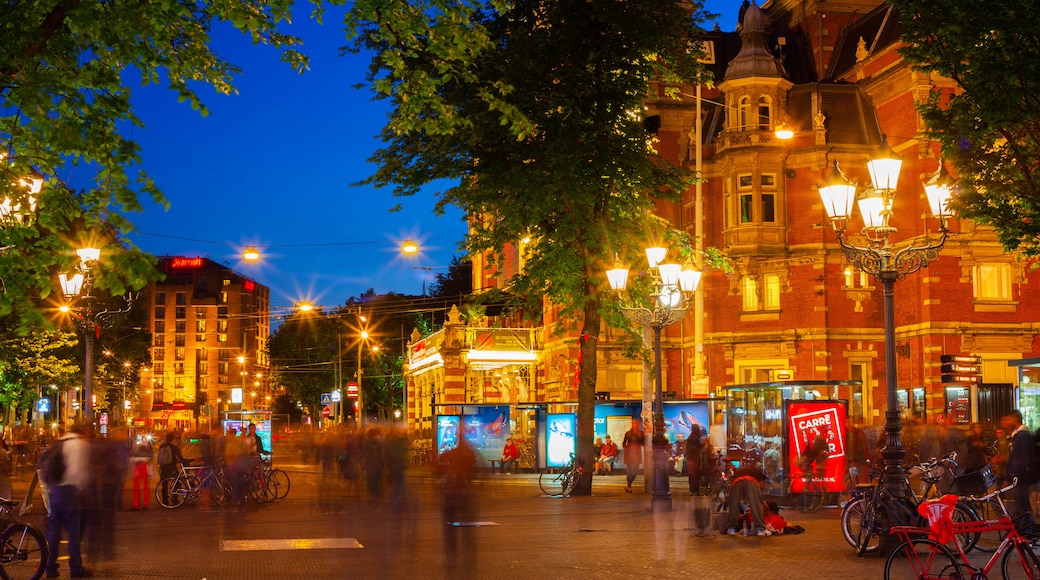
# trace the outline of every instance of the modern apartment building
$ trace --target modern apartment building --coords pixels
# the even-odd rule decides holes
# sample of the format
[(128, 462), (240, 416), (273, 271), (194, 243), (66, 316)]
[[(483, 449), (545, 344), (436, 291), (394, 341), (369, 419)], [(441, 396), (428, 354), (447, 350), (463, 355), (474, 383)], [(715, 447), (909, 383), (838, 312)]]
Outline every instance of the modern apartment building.
[[(149, 323), (153, 338), (151, 367), (141, 378), (141, 408), (138, 421), (156, 429), (190, 428), (214, 425), (227, 413), (270, 408), (269, 365), (267, 343), (270, 333), (270, 289), (220, 263), (201, 257), (165, 256), (160, 258), (160, 268), (167, 278), (147, 288), (143, 295), (149, 306)], [(234, 389), (242, 389), (241, 403), (232, 400)]]

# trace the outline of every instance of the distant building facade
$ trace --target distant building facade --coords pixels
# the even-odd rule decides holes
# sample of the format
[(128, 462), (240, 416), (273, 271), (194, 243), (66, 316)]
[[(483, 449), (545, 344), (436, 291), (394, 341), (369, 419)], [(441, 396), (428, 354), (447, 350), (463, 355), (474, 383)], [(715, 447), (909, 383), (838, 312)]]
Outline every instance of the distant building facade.
[[(153, 337), (151, 368), (141, 374), (141, 399), (136, 421), (138, 425), (159, 429), (190, 428), (215, 425), (228, 412), (270, 408), (268, 341), (270, 334), (270, 293), (269, 288), (218, 263), (203, 257), (163, 256), (158, 266), (166, 278), (149, 286), (142, 294), (149, 307), (149, 326)], [(232, 403), (232, 391), (236, 388), (242, 389), (242, 403)]]

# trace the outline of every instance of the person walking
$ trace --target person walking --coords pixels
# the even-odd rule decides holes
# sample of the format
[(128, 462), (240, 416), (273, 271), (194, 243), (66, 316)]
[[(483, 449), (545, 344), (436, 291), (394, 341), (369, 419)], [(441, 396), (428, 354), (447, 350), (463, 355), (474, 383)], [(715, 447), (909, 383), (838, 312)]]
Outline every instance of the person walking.
[(639, 418), (633, 418), (632, 422), (632, 426), (625, 434), (623, 439), (624, 461), (626, 465), (626, 483), (625, 490), (628, 494), (632, 492), (631, 486), (635, 479), (642, 461), (644, 442), (644, 433), (641, 427), (641, 422)]
[(143, 509), (148, 510), (150, 497), (150, 466), (154, 455), (151, 443), (145, 438), (134, 447), (130, 457), (133, 494), (131, 511)]
[(699, 495), (700, 482), (702, 474), (702, 454), (704, 450), (704, 443), (702, 431), (700, 425), (694, 425), (684, 447), (685, 465), (689, 483), (689, 488), (691, 495)]
[(1014, 502), (1012, 515), (1020, 532), (1025, 530), (1032, 525), (1030, 494), (1033, 481), (1031, 481), (1030, 466), (1032, 459), (1032, 437), (1028, 429), (1023, 423), (1023, 418), (1020, 410), (1014, 410), (1006, 416), (1008, 427), (1011, 433), (1011, 442), (1009, 448), (1007, 464), (1007, 471), (1008, 477), (1018, 477), (1018, 482), (1012, 491), (1012, 497)]
[(52, 444), (52, 448), (45, 453), (41, 461), (41, 474), (47, 489), (50, 507), (47, 520), (46, 533), (48, 552), (46, 567), (46, 578), (55, 578), (59, 576), (58, 559), (61, 543), (62, 529), (66, 533), (69, 566), (72, 578), (93, 577), (93, 570), (83, 565), (81, 550), (81, 538), (83, 511), (82, 498), (89, 485), (89, 450), (87, 442), (83, 437), (85, 426), (77, 426)]

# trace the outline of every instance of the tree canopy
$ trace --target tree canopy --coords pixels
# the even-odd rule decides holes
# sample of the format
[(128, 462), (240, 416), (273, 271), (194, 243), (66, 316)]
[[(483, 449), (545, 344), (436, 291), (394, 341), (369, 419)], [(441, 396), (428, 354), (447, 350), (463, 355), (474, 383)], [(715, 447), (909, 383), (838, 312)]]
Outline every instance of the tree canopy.
[[(358, 4), (348, 16), (348, 30), (356, 32), (355, 47), (375, 52), (368, 80), (378, 95), (392, 104), (392, 112), (382, 135), (385, 145), (372, 158), (379, 168), (367, 183), (393, 187), (396, 195), (406, 196), (432, 184), (450, 182), (440, 193), (440, 208), (452, 203), (471, 216), (467, 251), (503, 258), (503, 248), (516, 247), (526, 238), (523, 269), (508, 282), (517, 306), (539, 313), (546, 297), (562, 308), (562, 316), (583, 335), (579, 393), (578, 455), (591, 459), (597, 342), (602, 317), (614, 304), (605, 298), (605, 273), (617, 255), (630, 258), (646, 243), (659, 241), (671, 227), (654, 216), (655, 200), (672, 199), (692, 184), (696, 176), (659, 158), (643, 121), (643, 102), (661, 83), (677, 83), (701, 77), (698, 23), (706, 16), (696, 5), (650, 0), (603, 2), (580, 0), (532, 1), (480, 4), (397, 1), (387, 13)], [(408, 15), (404, 26), (395, 18)]]
[[(58, 271), (70, 269), (76, 259), (72, 248), (87, 244), (106, 243), (96, 287), (117, 295), (129, 288), (139, 289), (156, 277), (153, 258), (135, 249), (112, 242), (133, 228), (125, 214), (141, 210), (140, 193), (163, 205), (164, 199), (148, 175), (135, 169), (141, 160), (141, 149), (128, 135), (143, 123), (133, 113), (130, 100), (132, 84), (165, 83), (178, 98), (206, 114), (198, 88), (207, 85), (221, 93), (232, 93), (236, 67), (209, 48), (213, 26), (229, 25), (257, 42), (281, 48), (282, 59), (301, 72), (308, 61), (296, 48), (300, 40), (279, 30), (289, 20), (294, 0), (144, 0), (129, 2), (83, 2), (79, 0), (28, 0), (6, 3), (0, 18), (0, 193), (0, 200), (18, 209), (19, 219), (5, 219), (0, 230), (0, 267), (0, 316), (15, 316), (23, 333), (48, 321), (42, 302), (51, 295)], [(43, 180), (42, 190), (33, 196), (29, 188), (33, 175)], [(320, 16), (321, 0), (312, 1)]]
[(1021, 249), (1028, 255), (1040, 255), (1040, 33), (1034, 24), (1040, 16), (1040, 4), (1015, 0), (938, 0), (890, 0), (901, 16), (906, 47), (901, 52), (917, 69), (953, 80), (955, 91), (938, 86), (927, 101), (919, 104), (930, 137), (940, 142), (943, 155), (956, 169), (960, 192), (955, 202), (962, 216), (993, 227), (1006, 249)]

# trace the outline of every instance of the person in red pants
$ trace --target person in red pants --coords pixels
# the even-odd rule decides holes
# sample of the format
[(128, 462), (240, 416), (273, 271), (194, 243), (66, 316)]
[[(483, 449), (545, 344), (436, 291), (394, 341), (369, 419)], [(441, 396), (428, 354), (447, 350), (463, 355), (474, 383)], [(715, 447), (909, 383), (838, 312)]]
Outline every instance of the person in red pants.
[(143, 439), (133, 450), (130, 457), (133, 487), (133, 501), (131, 510), (148, 509), (150, 492), (149, 479), (150, 464), (153, 458), (153, 451), (150, 442)]

